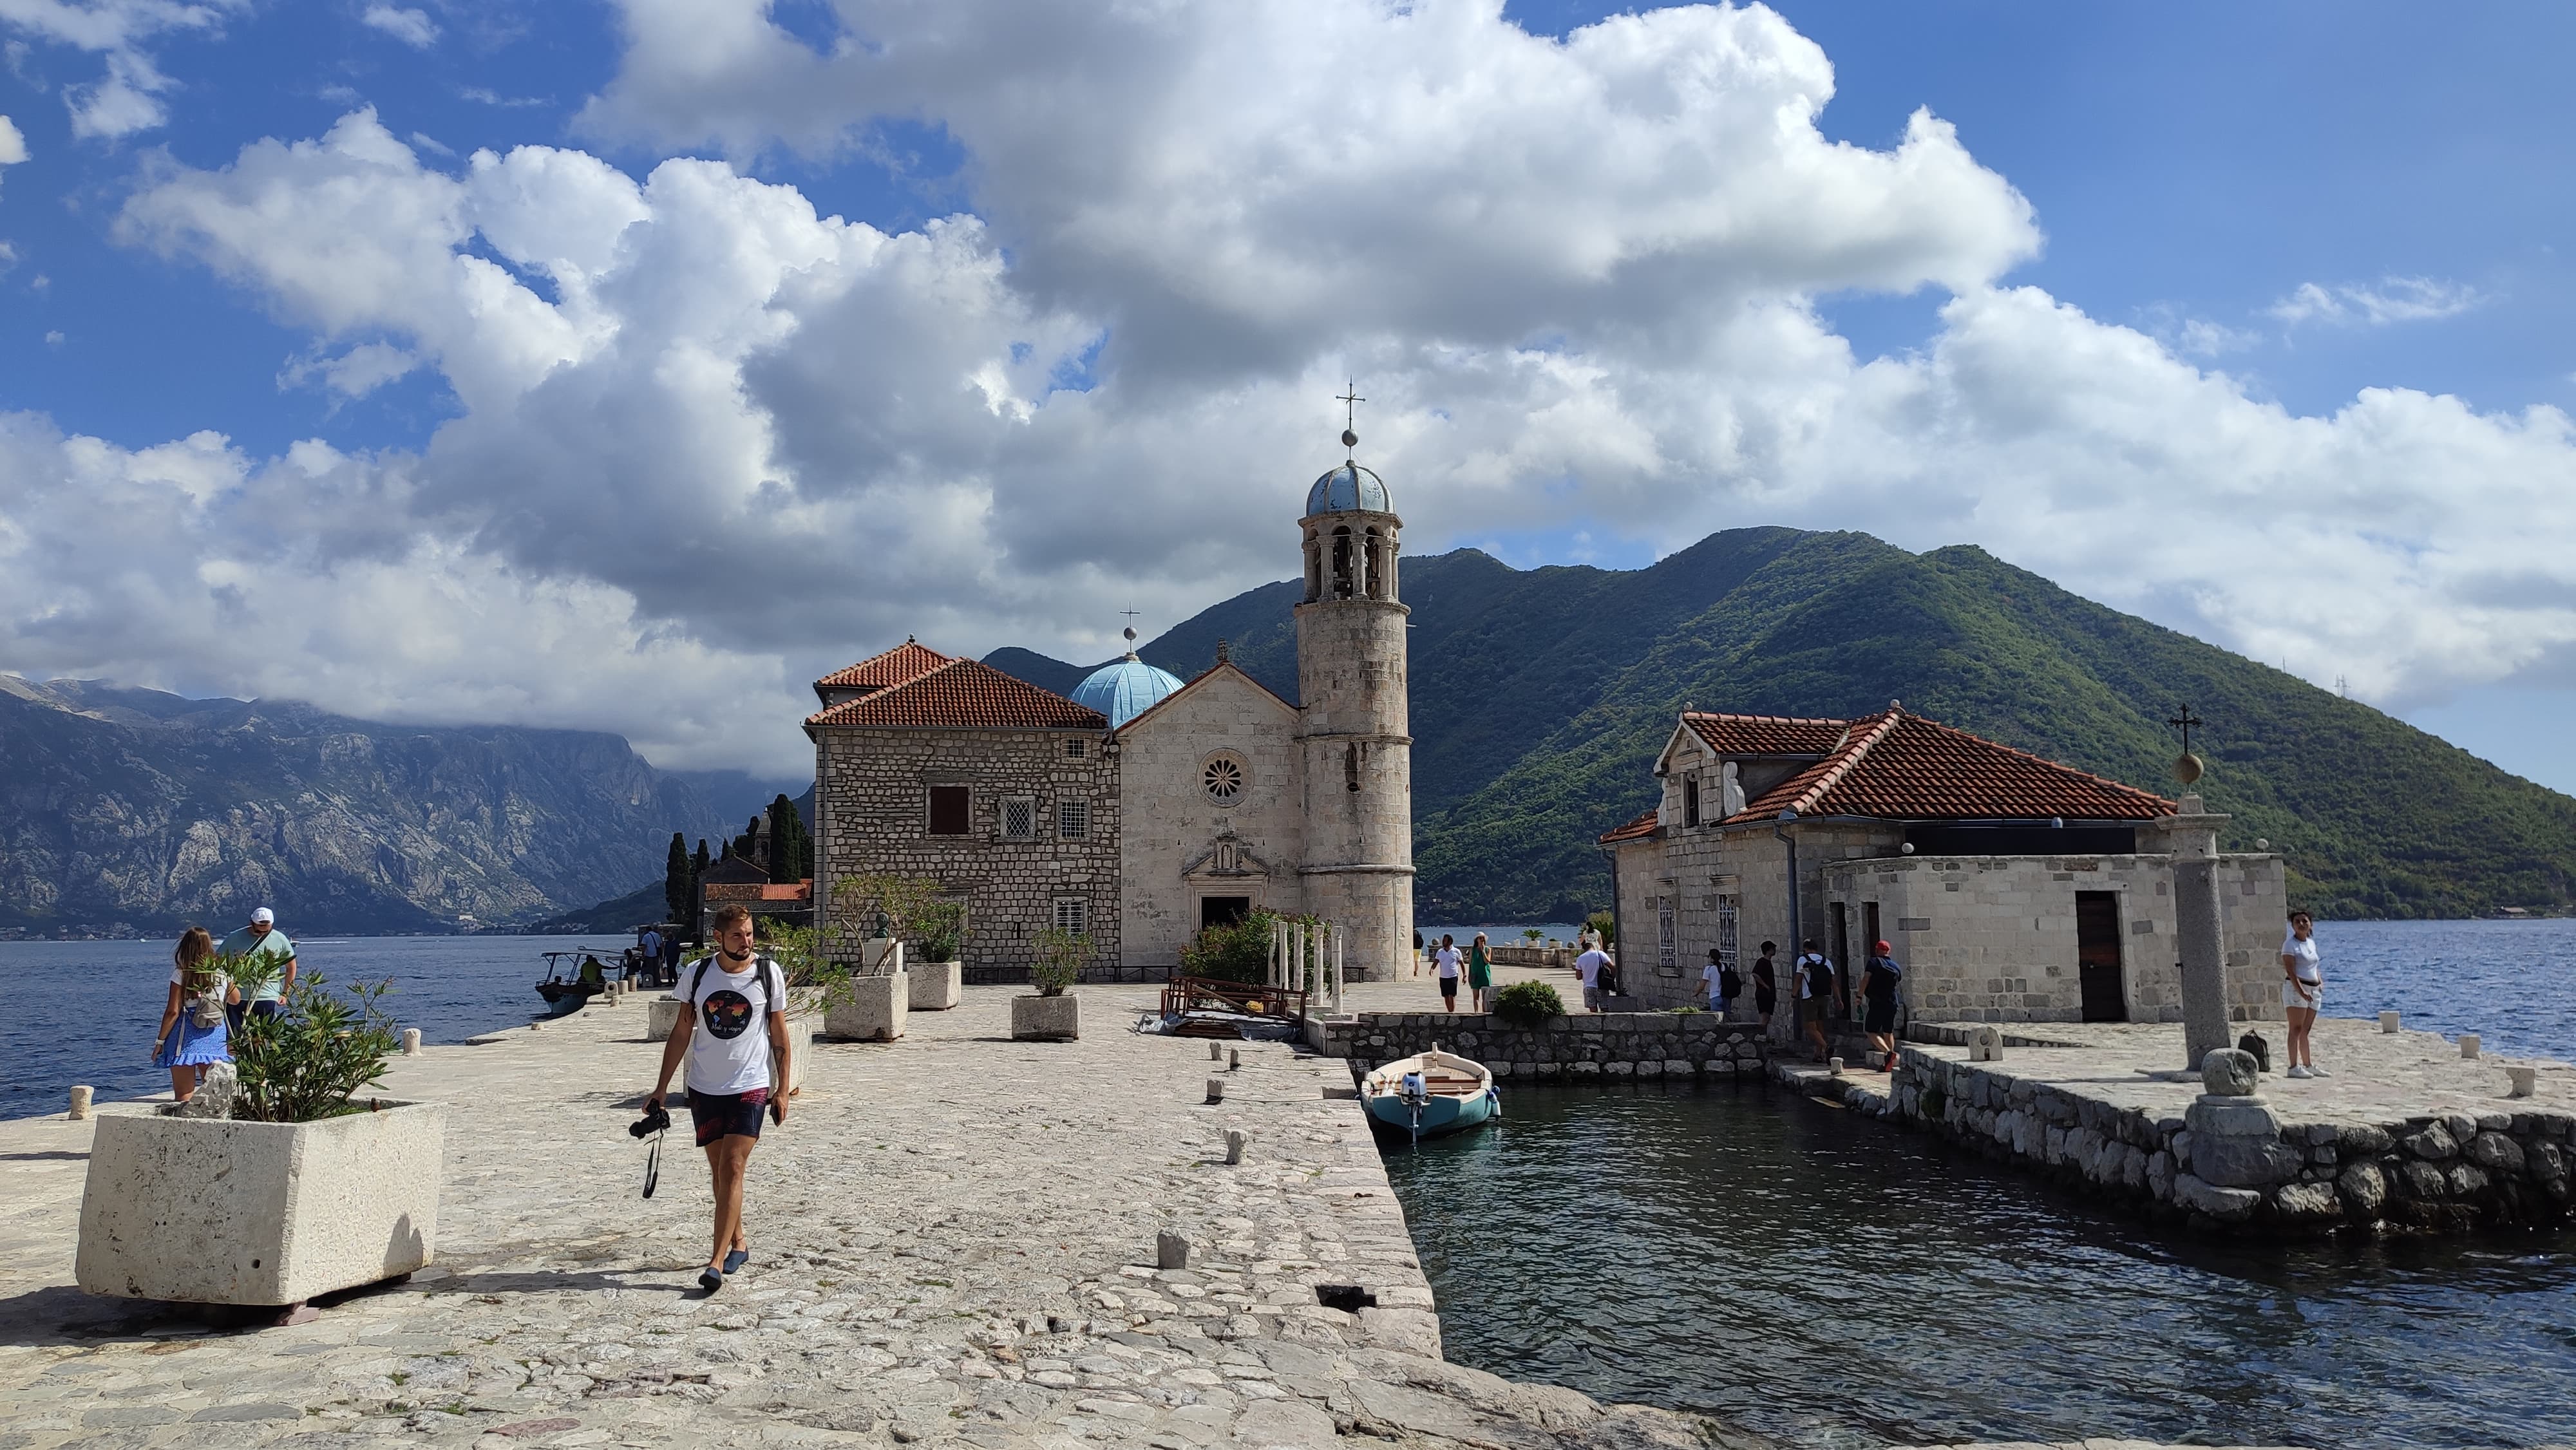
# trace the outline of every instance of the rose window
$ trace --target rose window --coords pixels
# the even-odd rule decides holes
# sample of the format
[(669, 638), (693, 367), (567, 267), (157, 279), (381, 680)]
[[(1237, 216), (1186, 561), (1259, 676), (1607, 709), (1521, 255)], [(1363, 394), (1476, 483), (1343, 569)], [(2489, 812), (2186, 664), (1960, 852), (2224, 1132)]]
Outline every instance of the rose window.
[(1245, 784), (1245, 769), (1241, 762), (1227, 757), (1218, 757), (1208, 761), (1203, 768), (1202, 779), (1203, 788), (1209, 800), (1221, 806), (1231, 806), (1241, 798)]

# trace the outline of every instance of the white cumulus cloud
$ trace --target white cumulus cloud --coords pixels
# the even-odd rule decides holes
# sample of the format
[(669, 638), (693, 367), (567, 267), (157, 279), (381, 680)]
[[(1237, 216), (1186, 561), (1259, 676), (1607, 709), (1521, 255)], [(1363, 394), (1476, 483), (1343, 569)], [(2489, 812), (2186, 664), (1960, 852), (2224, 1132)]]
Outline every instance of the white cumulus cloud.
[(2451, 317), (2479, 305), (2487, 299), (2474, 288), (2455, 282), (2423, 277), (2387, 277), (2375, 284), (2326, 286), (2306, 282), (2268, 309), (2269, 315), (2289, 325), (2315, 322), (2351, 325), (2374, 326)]
[(211, 32), (219, 29), (227, 15), (247, 9), (248, 0), (0, 0), (0, 26), (21, 35), (95, 54), (104, 61), (104, 76), (63, 87), (75, 136), (114, 139), (163, 125), (168, 116), (160, 97), (173, 83), (158, 67), (147, 46), (151, 39), (168, 32)]
[(373, 2), (367, 6), (361, 16), (362, 23), (414, 48), (426, 50), (434, 46), (441, 32), (438, 26), (422, 9)]
[[(125, 204), (119, 237), (211, 268), (311, 339), (285, 374), (351, 396), (423, 367), (453, 390), (453, 412), (422, 450), (340, 455), (315, 442), (268, 461), (202, 437), (129, 453), (21, 418), (0, 461), (0, 542), (108, 571), (62, 600), (0, 592), (0, 656), (27, 673), (202, 673), (360, 713), (585, 723), (623, 730), (670, 762), (795, 767), (796, 681), (915, 633), (942, 648), (1105, 653), (1128, 606), (1164, 623), (1295, 568), (1294, 517), (1307, 480), (1336, 460), (1341, 382), (1362, 378), (1362, 455), (1390, 479), (1416, 552), (1507, 531), (1682, 546), (1719, 527), (1772, 523), (1867, 529), (1911, 548), (1973, 541), (2094, 597), (2394, 703), (2536, 669), (2576, 649), (2576, 440), (2556, 409), (2480, 412), (2453, 398), (2373, 388), (2326, 416), (2298, 416), (2185, 359), (2241, 344), (2177, 320), (2168, 340), (2092, 318), (2010, 277), (2042, 243), (2030, 206), (1929, 113), (1879, 150), (1828, 141), (1814, 125), (1833, 88), (1825, 56), (1768, 10), (1690, 9), (1614, 18), (1560, 42), (1522, 35), (1491, 0), (963, 7), (841, 3), (844, 41), (816, 49), (776, 28), (758, 0), (684, 6), (633, 0), (624, 66), (584, 122), (622, 145), (719, 146), (736, 160), (669, 159), (633, 175), (583, 151), (534, 145), (434, 166), (360, 110), (315, 139), (259, 141), (219, 169), (163, 168)], [(903, 232), (835, 218), (741, 164), (773, 146), (839, 156), (889, 117), (942, 127), (966, 153), (957, 213)], [(1924, 347), (1864, 363), (1819, 317), (1820, 294), (1929, 287), (1950, 298)], [(164, 512), (124, 556), (69, 537), (108, 496)], [(245, 517), (291, 565), (262, 572)]]

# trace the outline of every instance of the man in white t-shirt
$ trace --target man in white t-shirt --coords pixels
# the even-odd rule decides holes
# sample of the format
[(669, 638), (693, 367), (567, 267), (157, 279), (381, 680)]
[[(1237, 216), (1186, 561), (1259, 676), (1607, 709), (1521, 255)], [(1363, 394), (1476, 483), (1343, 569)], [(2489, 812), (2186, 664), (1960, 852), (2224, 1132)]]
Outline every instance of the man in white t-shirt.
[(1601, 971), (1612, 966), (1611, 959), (1596, 946), (1582, 953), (1575, 961), (1574, 969), (1581, 982), (1584, 1003), (1588, 1011), (1599, 1013), (1602, 1009), (1602, 994), (1599, 986)]
[(1457, 948), (1452, 935), (1444, 934), (1434, 955), (1435, 970), (1445, 1012), (1454, 1012), (1464, 959), (1463, 953)]
[(684, 974), (673, 994), (691, 1005), (674, 1025), (647, 1108), (661, 1108), (674, 1074), (686, 1058), (685, 1086), (697, 1144), (705, 1151), (713, 1179), (715, 1204), (713, 1249), (698, 1282), (711, 1293), (750, 1259), (742, 1209), (746, 1165), (761, 1133), (763, 1115), (783, 1126), (791, 1061), (782, 976), (773, 960), (755, 953), (753, 919), (745, 907), (729, 903), (715, 914), (711, 931), (719, 951)]

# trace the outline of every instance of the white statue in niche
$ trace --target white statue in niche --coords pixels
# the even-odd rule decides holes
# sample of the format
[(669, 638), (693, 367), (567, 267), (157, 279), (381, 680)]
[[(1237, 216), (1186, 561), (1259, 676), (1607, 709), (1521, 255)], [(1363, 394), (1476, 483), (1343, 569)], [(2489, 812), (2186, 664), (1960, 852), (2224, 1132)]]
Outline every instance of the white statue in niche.
[(1720, 819), (1730, 818), (1745, 811), (1747, 802), (1735, 761), (1729, 760), (1722, 763), (1721, 800)]

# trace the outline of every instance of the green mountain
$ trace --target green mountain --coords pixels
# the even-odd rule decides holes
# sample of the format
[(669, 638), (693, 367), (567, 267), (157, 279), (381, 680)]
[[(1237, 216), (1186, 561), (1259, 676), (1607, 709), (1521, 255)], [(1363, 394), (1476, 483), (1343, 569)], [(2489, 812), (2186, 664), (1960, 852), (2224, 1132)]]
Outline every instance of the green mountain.
[[(2060, 761), (2169, 794), (2176, 738), (2161, 722), (2186, 702), (2205, 723), (2193, 742), (2210, 767), (2197, 788), (2212, 809), (2230, 814), (2229, 849), (2265, 838), (2290, 861), (2292, 899), (2329, 916), (2462, 916), (2509, 905), (2566, 910), (2576, 863), (2576, 800), (2523, 780), (2394, 718), (2208, 644), (2093, 603), (1970, 546), (1913, 555), (1867, 535), (1761, 528), (1724, 531), (1640, 571), (1553, 567), (1521, 572), (1473, 549), (1404, 561), (1401, 590), (1412, 611), (1411, 682), (1419, 909), (1427, 918), (1567, 920), (1607, 902), (1608, 874), (1593, 838), (1652, 801), (1651, 762), (1680, 708), (1855, 717), (1900, 698), (1909, 710)], [(1218, 604), (1140, 649), (1142, 657), (1186, 678), (1211, 664), (1220, 637), (1247, 671), (1295, 699), (1293, 584), (1283, 581)], [(1083, 669), (1013, 649), (990, 662), (1048, 688), (1069, 688)]]

